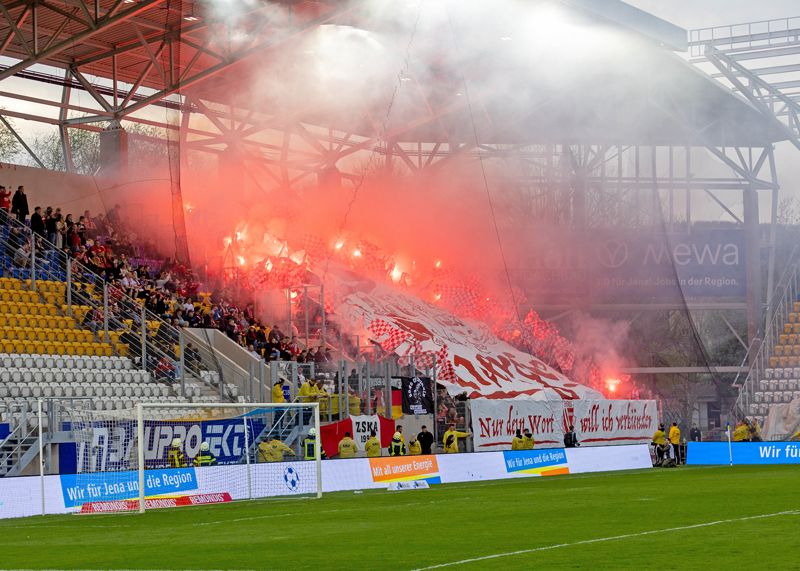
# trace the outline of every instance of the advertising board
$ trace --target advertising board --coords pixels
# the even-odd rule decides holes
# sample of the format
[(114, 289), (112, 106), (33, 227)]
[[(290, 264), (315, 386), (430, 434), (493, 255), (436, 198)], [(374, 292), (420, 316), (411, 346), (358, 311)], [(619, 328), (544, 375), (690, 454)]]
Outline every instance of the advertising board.
[(687, 464), (696, 465), (727, 465), (731, 463), (738, 465), (793, 464), (800, 464), (800, 442), (737, 442), (730, 445), (726, 442), (689, 442), (687, 452)]

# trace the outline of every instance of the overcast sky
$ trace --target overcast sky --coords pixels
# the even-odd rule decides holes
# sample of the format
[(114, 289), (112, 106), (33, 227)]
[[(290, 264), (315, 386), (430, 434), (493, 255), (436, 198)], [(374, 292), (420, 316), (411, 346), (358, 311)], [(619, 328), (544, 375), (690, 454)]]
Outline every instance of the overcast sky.
[(800, 17), (800, 1), (796, 0), (627, 0), (628, 3), (677, 25), (689, 29), (728, 25), (733, 24), (790, 17)]

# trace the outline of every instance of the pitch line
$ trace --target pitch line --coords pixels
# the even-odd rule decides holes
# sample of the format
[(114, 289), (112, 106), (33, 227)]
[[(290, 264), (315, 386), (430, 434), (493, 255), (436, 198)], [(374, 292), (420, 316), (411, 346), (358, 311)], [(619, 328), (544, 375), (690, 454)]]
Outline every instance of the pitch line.
[(416, 569), (413, 571), (424, 571), (443, 568), (495, 559), (568, 547), (620, 540), (663, 533), (708, 527), (731, 523), (790, 515), (800, 515), (800, 510), (785, 511), (723, 520), (719, 520), (697, 524), (639, 532), (608, 537), (591, 539), (568, 543), (556, 544), (509, 552), (494, 554), (443, 563)]

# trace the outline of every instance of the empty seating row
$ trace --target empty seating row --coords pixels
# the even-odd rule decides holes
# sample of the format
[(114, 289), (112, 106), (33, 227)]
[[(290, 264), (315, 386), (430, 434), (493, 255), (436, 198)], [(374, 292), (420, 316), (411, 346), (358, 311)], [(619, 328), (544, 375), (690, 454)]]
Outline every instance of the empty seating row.
[(0, 301), (0, 313), (9, 314), (13, 314), (41, 316), (59, 316), (59, 310), (56, 305), (40, 303), (30, 303), (7, 301)]
[(800, 381), (794, 378), (789, 379), (775, 379), (769, 380), (765, 379), (760, 381), (759, 385), (759, 389), (764, 392), (771, 391), (791, 391), (800, 390)]
[(800, 379), (800, 367), (795, 368), (766, 368), (764, 371), (764, 375), (766, 379)]
[(783, 356), (800, 356), (800, 345), (775, 345), (773, 355), (778, 357)]
[(20, 314), (0, 314), (0, 327), (24, 327), (37, 328), (60, 329), (73, 329), (76, 325), (76, 319), (66, 316), (31, 316)]
[[(61, 329), (18, 327), (0, 326), (0, 339), (4, 339), (8, 341), (49, 341), (89, 343), (95, 340), (95, 335), (91, 330), (81, 329)], [(109, 331), (109, 337), (114, 343), (118, 340), (120, 333)], [(97, 333), (97, 339), (104, 337), (104, 332), (101, 328)]]
[(779, 341), (778, 341), (780, 345), (793, 345), (800, 344), (800, 334), (791, 333), (789, 334), (784, 333), (779, 335)]
[(788, 335), (789, 334), (800, 334), (800, 322), (796, 323), (785, 323), (783, 327), (783, 333)]
[(110, 369), (88, 370), (76, 369), (72, 370), (41, 368), (5, 368), (0, 370), (0, 382), (31, 383), (57, 382), (78, 383), (84, 382), (135, 383), (141, 383), (150, 381), (150, 374), (144, 371), (133, 370), (129, 369), (119, 370)]
[[(46, 398), (115, 397), (125, 397), (143, 399), (158, 399), (159, 402), (170, 395), (169, 386), (154, 383), (135, 385), (118, 385), (107, 383), (82, 383), (72, 384), (46, 383), (38, 385), (33, 385), (9, 383), (0, 383), (0, 397), (14, 399)], [(186, 395), (190, 394), (188, 387)]]
[(108, 343), (70, 342), (66, 341), (62, 342), (49, 340), (45, 341), (31, 341), (11, 340), (5, 339), (0, 342), (0, 350), (4, 353), (30, 354), (37, 353), (42, 353), (58, 355), (70, 355), (111, 356), (113, 352), (112, 346)]
[[(66, 283), (61, 281), (56, 281), (36, 279), (36, 290), (45, 293), (64, 293), (66, 289)], [(0, 277), (0, 289), (7, 290), (31, 290), (31, 280), (22, 280), (9, 277)]]
[(768, 415), (769, 411), (770, 405), (766, 404), (760, 404), (750, 403), (748, 411), (751, 417), (758, 421), (762, 427), (764, 423), (764, 418)]
[(0, 363), (2, 367), (28, 368), (83, 369), (113, 369), (120, 370), (133, 368), (133, 363), (125, 358), (113, 356), (61, 356), (49, 354), (34, 354), (23, 355), (0, 355)]
[(772, 368), (794, 368), (800, 366), (800, 357), (796, 356), (771, 356), (769, 359), (769, 366)]
[(757, 403), (787, 403), (797, 398), (800, 398), (800, 391), (765, 392), (758, 391), (754, 395), (754, 401)]
[[(0, 301), (10, 302), (33, 303), (41, 303), (40, 293), (38, 291), (22, 290), (10, 290), (0, 289)], [(55, 301), (56, 296), (55, 294), (42, 294), (45, 295), (52, 295)]]

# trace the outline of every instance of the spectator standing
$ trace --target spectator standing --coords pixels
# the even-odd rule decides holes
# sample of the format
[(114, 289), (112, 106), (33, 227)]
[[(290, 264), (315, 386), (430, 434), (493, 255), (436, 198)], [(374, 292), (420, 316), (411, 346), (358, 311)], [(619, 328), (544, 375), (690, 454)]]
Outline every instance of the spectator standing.
[(701, 440), (701, 433), (699, 429), (696, 425), (693, 425), (690, 431), (690, 440), (694, 442), (700, 442)]
[(18, 221), (25, 222), (26, 219), (29, 213), (28, 201), (25, 192), (24, 186), (20, 185), (12, 198), (11, 209), (11, 214), (15, 215)]
[(432, 433), (428, 431), (427, 427), (423, 424), (420, 431), (417, 435), (417, 441), (419, 442), (421, 449), (421, 454), (428, 455), (432, 454), (432, 447), (434, 442), (434, 438)]
[(472, 435), (471, 433), (459, 431), (456, 430), (453, 422), (448, 425), (448, 430), (444, 433), (443, 438), (444, 449), (445, 453), (459, 453), (458, 440), (460, 438), (466, 438)]
[(657, 462), (659, 464), (663, 461), (664, 457), (664, 453), (666, 446), (667, 440), (665, 431), (662, 423), (654, 433), (652, 439), (652, 444), (655, 448), (656, 452)]
[(571, 448), (580, 446), (576, 435), (574, 429), (574, 425), (570, 425), (567, 433), (565, 433), (564, 442), (565, 448)]
[(284, 458), (284, 454), (295, 456), (294, 451), (284, 443), (276, 438), (274, 438), (268, 442), (261, 442), (258, 446), (258, 455), (257, 462), (281, 462)]
[(529, 450), (534, 449), (535, 445), (534, 438), (530, 429), (525, 429), (522, 440), (522, 450)]
[(0, 184), (0, 208), (8, 212), (10, 211), (11, 207), (11, 191), (6, 189), (6, 187)]
[(351, 437), (351, 432), (345, 432), (345, 436), (339, 441), (338, 446), (338, 454), (339, 458), (354, 458), (356, 454), (357, 450), (357, 446), (355, 442)]
[(380, 441), (377, 437), (376, 433), (373, 429), (370, 433), (370, 438), (366, 441), (365, 446), (365, 450), (368, 457), (377, 457), (381, 456), (381, 446)]
[(47, 240), (55, 245), (56, 243), (56, 227), (58, 219), (59, 212), (58, 210), (51, 212), (51, 208), (48, 208), (48, 213), (45, 219), (45, 225)]
[(35, 234), (43, 238), (45, 237), (45, 223), (42, 214), (40, 206), (36, 206), (32, 215), (31, 214), (30, 223), (31, 231)]
[(681, 432), (676, 422), (673, 422), (670, 428), (668, 437), (672, 449), (673, 457), (678, 465), (681, 463), (680, 445), (681, 443)]
[(272, 403), (279, 404), (285, 403), (285, 399), (283, 389), (283, 379), (279, 378), (274, 384), (271, 391)]

